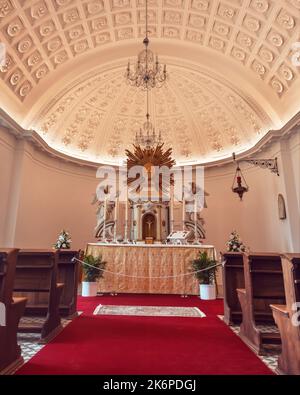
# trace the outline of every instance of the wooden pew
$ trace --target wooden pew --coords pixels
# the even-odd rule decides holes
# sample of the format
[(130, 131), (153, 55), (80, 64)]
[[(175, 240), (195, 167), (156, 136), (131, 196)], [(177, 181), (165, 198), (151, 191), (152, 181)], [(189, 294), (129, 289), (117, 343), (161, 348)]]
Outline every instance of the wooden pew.
[(0, 326), (0, 367), (1, 375), (15, 368), (24, 361), (21, 355), (21, 349), (17, 342), (17, 330), (20, 318), (23, 314), (27, 299), (25, 298), (13, 298), (13, 287), (15, 274), (18, 249), (0, 249), (0, 301), (5, 307), (4, 317), (0, 317), (5, 319), (5, 326)]
[(79, 277), (79, 265), (78, 261), (72, 261), (73, 257), (79, 259), (80, 251), (65, 250), (61, 249), (63, 250), (58, 250), (58, 282), (64, 284), (59, 307), (60, 315), (67, 318), (71, 319), (77, 315), (77, 300)]
[[(270, 253), (255, 253), (245, 254), (243, 256), (244, 265), (245, 289), (237, 289), (238, 295), (242, 309), (243, 317), (242, 323), (240, 329), (240, 337), (252, 348), (259, 354), (263, 355), (268, 351), (276, 346), (280, 347), (281, 341), (279, 332), (274, 321), (270, 304), (274, 303), (285, 304), (285, 298), (283, 277), (280, 254)], [(273, 330), (263, 330), (262, 325), (267, 325), (274, 326)]]
[(240, 324), (242, 320), (242, 312), (236, 289), (240, 288), (244, 288), (245, 284), (244, 279), (243, 253), (239, 252), (227, 252), (225, 253), (221, 253), (222, 260), (224, 264), (222, 268), (223, 286), (224, 310), (224, 322), (229, 325), (236, 324)]
[[(274, 318), (280, 331), (282, 342), (282, 352), (278, 359), (278, 367), (277, 369), (279, 373), (300, 375), (300, 305), (296, 311), (294, 303), (300, 303), (300, 254), (286, 254), (281, 257), (282, 261), (286, 301), (285, 305), (272, 304), (271, 306)], [(294, 315), (297, 311), (298, 317), (298, 321)], [(298, 323), (298, 326), (294, 324)]]
[(25, 310), (25, 316), (37, 316), (44, 317), (39, 323), (35, 322), (26, 322), (26, 318), (22, 320), (17, 331), (25, 333), (41, 333), (41, 342), (46, 342), (56, 335), (61, 328), (61, 321), (59, 311), (59, 303), (64, 284), (57, 283), (58, 251), (49, 250), (28, 250), (24, 249), (19, 251), (17, 259), (15, 283), (14, 286), (14, 295), (26, 295), (28, 299), (28, 303)]

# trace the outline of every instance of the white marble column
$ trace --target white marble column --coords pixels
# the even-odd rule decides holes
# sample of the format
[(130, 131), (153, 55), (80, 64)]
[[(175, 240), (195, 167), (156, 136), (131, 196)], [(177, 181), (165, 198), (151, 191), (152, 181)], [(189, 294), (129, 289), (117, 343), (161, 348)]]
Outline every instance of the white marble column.
[(141, 205), (138, 205), (137, 210), (137, 218), (136, 222), (137, 232), (137, 239), (141, 241), (142, 239), (142, 209)]
[(184, 231), (185, 229), (185, 218), (186, 214), (185, 209), (185, 200), (183, 197), (182, 206), (182, 227)]
[(157, 241), (161, 241), (162, 230), (162, 226), (161, 209), (161, 205), (157, 205)]

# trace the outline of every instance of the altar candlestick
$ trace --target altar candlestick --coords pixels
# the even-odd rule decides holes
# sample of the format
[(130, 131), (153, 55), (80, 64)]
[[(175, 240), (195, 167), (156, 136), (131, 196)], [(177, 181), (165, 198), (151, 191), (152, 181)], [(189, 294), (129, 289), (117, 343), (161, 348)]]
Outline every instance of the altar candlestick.
[(119, 202), (119, 198), (116, 198), (115, 205), (115, 221), (117, 221), (118, 217)]
[(185, 213), (186, 215), (185, 210), (185, 199), (183, 196), (182, 207), (182, 217), (183, 227), (183, 231), (185, 228)]
[(174, 228), (174, 211), (173, 213), (174, 209), (174, 191), (172, 186), (171, 185), (171, 189), (170, 193), (171, 191), (170, 202), (170, 222), (171, 232), (173, 232)]
[(125, 217), (124, 234), (124, 241), (127, 242), (128, 240), (128, 213), (130, 206), (129, 207), (128, 192), (128, 187), (127, 185), (126, 192), (125, 210)]
[(198, 238), (197, 235), (197, 200), (195, 196), (194, 207), (194, 230), (195, 236), (195, 240), (196, 242)]
[(102, 237), (105, 242), (106, 240), (106, 220), (107, 204), (107, 200), (105, 196), (104, 201), (104, 210), (103, 219), (104, 217), (103, 224), (103, 237)]
[(125, 203), (125, 222), (129, 221), (128, 220), (128, 208), (129, 210), (128, 203), (128, 196)]
[(118, 216), (119, 202), (119, 198), (116, 198), (115, 205), (114, 220), (115, 218), (114, 233), (114, 241), (116, 241), (117, 231), (117, 226)]

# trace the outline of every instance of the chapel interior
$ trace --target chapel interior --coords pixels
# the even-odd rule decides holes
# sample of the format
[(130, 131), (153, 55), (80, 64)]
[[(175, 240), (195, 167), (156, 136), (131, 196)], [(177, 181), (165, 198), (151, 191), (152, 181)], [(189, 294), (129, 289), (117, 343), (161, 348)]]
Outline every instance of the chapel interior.
[(99, 375), (124, 374), (269, 375), (300, 375), (300, 0), (0, 0), (0, 375)]

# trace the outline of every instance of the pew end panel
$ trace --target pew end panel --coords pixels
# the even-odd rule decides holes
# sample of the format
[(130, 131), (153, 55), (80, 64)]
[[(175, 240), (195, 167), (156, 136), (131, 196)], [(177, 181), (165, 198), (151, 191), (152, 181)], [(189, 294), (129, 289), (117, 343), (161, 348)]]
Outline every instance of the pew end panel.
[(228, 252), (220, 254), (224, 263), (222, 269), (224, 301), (224, 321), (227, 325), (238, 324), (242, 323), (242, 312), (240, 302), (237, 293), (236, 289), (240, 289), (245, 287), (244, 275), (243, 258), (243, 254), (238, 252)]
[(282, 352), (278, 359), (278, 364), (277, 371), (282, 374), (291, 374), (300, 375), (300, 309), (297, 304), (300, 300), (299, 285), (300, 287), (300, 254), (284, 254), (281, 256), (284, 281), (286, 300), (286, 304), (282, 305), (271, 305), (274, 318), (280, 331), (282, 342)]
[(44, 344), (48, 342), (54, 337), (63, 329), (61, 324), (61, 320), (59, 310), (59, 304), (63, 290), (64, 284), (59, 282), (56, 286), (55, 298), (51, 299), (50, 302), (49, 310), (53, 312), (51, 316), (48, 312), (47, 317), (41, 332), (41, 340)]
[(0, 249), (0, 302), (4, 304), (5, 308), (5, 326), (0, 326), (0, 374), (7, 374), (11, 371), (16, 369), (23, 361), (21, 354), (21, 349), (17, 341), (17, 331), (20, 319), (23, 315), (27, 299), (25, 298), (13, 298), (13, 291), (18, 251), (18, 249)]
[(72, 319), (78, 315), (77, 308), (77, 301), (79, 278), (79, 265), (78, 261), (72, 260), (75, 256), (78, 260), (80, 255), (81, 251), (70, 250), (64, 249), (66, 250), (60, 249), (62, 250), (58, 250), (58, 276), (57, 281), (60, 283), (64, 283), (64, 287), (62, 291), (59, 308), (60, 314), (63, 317), (67, 319)]
[(243, 320), (240, 333), (243, 340), (253, 349), (259, 354), (263, 355), (271, 351), (279, 350), (281, 345), (281, 340), (279, 332), (273, 317), (272, 310), (269, 304), (285, 304), (285, 298), (283, 276), (280, 255), (275, 253), (245, 253), (243, 257), (244, 264), (245, 286), (245, 292), (239, 292), (239, 298), (241, 303), (243, 315)]
[[(256, 328), (254, 315), (253, 310), (249, 304), (247, 298), (246, 289), (237, 289), (237, 293), (240, 303), (242, 311), (243, 319), (240, 326), (240, 332), (239, 334), (242, 340), (253, 350), (258, 353), (261, 347), (261, 341), (260, 337), (259, 332)], [(245, 316), (248, 319), (244, 319)]]
[(20, 250), (18, 256), (17, 261), (15, 285), (15, 296), (22, 296), (26, 295), (28, 299), (28, 304), (25, 309), (25, 316), (38, 316), (42, 318), (39, 322), (21, 320), (18, 331), (24, 333), (41, 333), (41, 342), (45, 342), (52, 338), (54, 333), (61, 330), (61, 321), (59, 313), (59, 303), (63, 285), (57, 283), (57, 265), (58, 259), (57, 252), (52, 250)]

